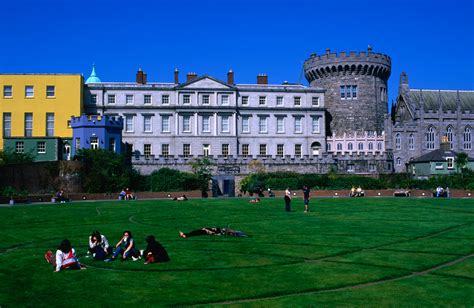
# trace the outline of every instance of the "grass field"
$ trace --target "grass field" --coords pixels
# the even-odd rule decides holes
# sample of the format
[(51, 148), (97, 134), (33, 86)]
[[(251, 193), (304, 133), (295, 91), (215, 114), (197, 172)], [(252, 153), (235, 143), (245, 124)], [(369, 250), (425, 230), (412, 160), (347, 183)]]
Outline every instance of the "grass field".
[[(260, 204), (249, 204), (246, 199), (204, 199), (175, 202), (166, 200), (85, 202), (62, 205), (32, 205), (0, 208), (2, 236), (0, 242), (0, 307), (16, 306), (165, 305), (308, 306), (474, 306), (474, 201), (459, 199), (332, 198), (312, 200), (312, 212), (305, 215), (301, 198), (294, 200), (292, 213), (284, 212), (283, 200), (263, 198)], [(132, 231), (139, 249), (145, 248), (145, 235), (152, 234), (167, 248), (171, 259), (170, 263), (144, 265), (143, 261), (106, 263), (81, 257), (81, 262), (88, 266), (87, 270), (54, 273), (42, 257), (46, 250), (55, 250), (62, 239), (69, 238), (80, 256), (86, 253), (88, 235), (95, 229), (100, 230), (114, 245), (126, 228)], [(251, 234), (249, 238), (204, 237), (178, 238), (178, 230), (189, 231), (206, 226), (227, 226)]]

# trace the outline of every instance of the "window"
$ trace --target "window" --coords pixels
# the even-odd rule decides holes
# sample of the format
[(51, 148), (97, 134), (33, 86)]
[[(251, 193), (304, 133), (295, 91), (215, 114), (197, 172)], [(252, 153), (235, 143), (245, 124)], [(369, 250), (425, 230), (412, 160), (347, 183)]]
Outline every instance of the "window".
[(249, 144), (242, 144), (242, 156), (246, 157), (249, 156), (250, 151), (249, 150)]
[(262, 133), (267, 133), (267, 118), (265, 117), (259, 117), (259, 132)]
[(11, 113), (3, 113), (3, 136), (6, 137), (10, 137), (11, 135)]
[(343, 99), (357, 99), (357, 85), (349, 85), (345, 86), (340, 86), (340, 98)]
[(267, 154), (267, 145), (265, 144), (260, 144), (259, 147), (259, 155), (266, 156)]
[(284, 133), (284, 117), (277, 117), (277, 133)]
[(189, 144), (183, 144), (183, 156), (185, 157), (189, 157), (191, 154), (191, 145)]
[(283, 157), (284, 155), (284, 144), (277, 144), (277, 151), (276, 155), (280, 157)]
[(266, 97), (264, 96), (259, 96), (259, 105), (266, 105)]
[(250, 124), (249, 126), (250, 118), (247, 116), (243, 116), (242, 119), (242, 132), (245, 133), (249, 133), (250, 131)]
[(454, 157), (448, 157), (446, 158), (447, 162), (447, 168), (450, 169), (454, 169)]
[(471, 139), (472, 141), (471, 129), (470, 127), (466, 127), (464, 130), (463, 137), (463, 148), (466, 150), (471, 150), (472, 148), (472, 144)]
[(203, 116), (202, 119), (202, 132), (207, 132), (208, 134), (211, 130), (210, 129), (210, 116)]
[(294, 97), (294, 106), (301, 106), (301, 97)]
[(222, 116), (221, 119), (221, 132), (228, 132), (226, 133), (230, 132), (229, 123), (229, 116)]
[(46, 97), (49, 98), (55, 97), (55, 86), (51, 86), (51, 85), (46, 87)]
[(168, 158), (170, 154), (169, 149), (169, 144), (162, 144), (161, 149), (161, 154), (162, 156)]
[(312, 97), (312, 106), (314, 107), (318, 107), (319, 105), (319, 97)]
[(245, 106), (249, 104), (249, 97), (247, 96), (242, 96), (242, 105)]
[(183, 116), (183, 132), (191, 132), (191, 123), (190, 125), (191, 116)]
[(229, 156), (229, 144), (222, 144), (222, 155), (226, 157)]
[(24, 117), (25, 123), (24, 122), (25, 127), (24, 136), (27, 137), (32, 137), (33, 127), (33, 114), (31, 113), (25, 113)]
[(401, 149), (401, 137), (400, 133), (397, 133), (395, 137), (395, 141), (396, 149), (399, 150)]
[(54, 136), (54, 113), (46, 113), (46, 136), (50, 137)]
[(434, 149), (435, 145), (435, 129), (431, 126), (430, 126), (425, 134), (426, 148), (429, 149)]
[(408, 142), (409, 146), (409, 150), (414, 150), (415, 147), (414, 142), (414, 136), (415, 135), (411, 134), (410, 133)]
[[(352, 88), (352, 98), (355, 99), (357, 98), (357, 85), (353, 85)], [(350, 88), (350, 86), (347, 87)]]
[(75, 146), (76, 154), (77, 152), (81, 147), (80, 142), (80, 138), (76, 138), (75, 141)]
[(90, 139), (90, 147), (93, 151), (94, 150), (99, 148), (99, 142), (98, 137), (92, 136)]
[(372, 142), (369, 142), (368, 145), (368, 149), (369, 151), (373, 151), (374, 147)]
[(206, 157), (210, 155), (211, 149), (210, 145), (208, 144), (203, 144), (203, 153), (202, 151), (203, 156), (207, 156)]
[(378, 142), (377, 145), (377, 149), (378, 151), (382, 151), (383, 146), (382, 148), (382, 142)]
[(443, 163), (441, 162), (436, 162), (435, 164), (435, 168), (436, 170), (440, 170), (444, 169)]
[(347, 164), (347, 172), (354, 172), (355, 170), (355, 168), (353, 164), (349, 164), (348, 166)]
[(16, 153), (24, 153), (24, 142), (22, 141), (17, 141), (15, 144), (15, 149)]
[(144, 132), (152, 132), (152, 115), (144, 115)]
[(345, 99), (345, 86), (340, 86), (340, 97), (341, 99)]
[(294, 132), (297, 133), (302, 133), (302, 117), (295, 117), (294, 128)]
[(152, 151), (151, 144), (144, 144), (143, 152), (145, 157), (145, 159), (149, 159), (152, 153)]
[(109, 148), (108, 146), (109, 151), (115, 152), (116, 150), (116, 145), (115, 138), (109, 138)]
[(126, 97), (126, 103), (127, 105), (131, 105), (134, 104), (134, 96), (129, 94), (127, 94)]
[(397, 158), (396, 159), (396, 164), (397, 166), (401, 166), (401, 158), (399, 157)]
[(228, 105), (229, 103), (229, 96), (227, 95), (222, 95), (221, 98), (221, 104), (224, 105)]
[(283, 96), (280, 96), (276, 97), (276, 105), (279, 106), (283, 106)]
[(110, 104), (115, 104), (115, 97), (116, 99), (115, 95), (111, 94), (110, 93), (107, 97), (107, 103)]
[(162, 95), (162, 104), (164, 105), (168, 105), (170, 103), (169, 96), (170, 95)]
[(359, 144), (358, 142), (358, 149), (359, 151), (363, 151), (364, 149), (364, 145), (361, 141)]
[(454, 146), (453, 148), (453, 128), (450, 126), (448, 126), (446, 132), (447, 141), (449, 144), (451, 150), (453, 150)]
[(348, 143), (348, 147), (347, 145), (349, 151), (352, 151), (353, 149), (353, 144), (352, 143)]
[(183, 97), (183, 104), (185, 105), (189, 105), (191, 102), (191, 98), (190, 94), (184, 94)]
[(207, 95), (202, 95), (202, 105), (209, 105), (210, 103), (210, 95), (205, 94)]
[(91, 97), (90, 103), (92, 104), (96, 104), (97, 102), (97, 94), (91, 94), (90, 98)]
[(301, 157), (302, 155), (302, 145), (300, 144), (295, 144), (295, 157)]
[(71, 120), (67, 120), (67, 127), (69, 128), (73, 127), (71, 125)]
[(128, 132), (134, 132), (134, 116), (132, 115), (125, 115), (125, 131)]
[(342, 144), (341, 143), (337, 143), (336, 149), (338, 150), (336, 151), (342, 151)]
[(25, 97), (34, 97), (34, 87), (32, 86), (25, 86)]
[(376, 170), (376, 165), (371, 163), (369, 165), (369, 171), (371, 172), (375, 172)]
[(3, 96), (6, 97), (12, 97), (12, 86), (10, 85), (4, 85), (3, 92)]
[(320, 131), (320, 118), (318, 117), (312, 117), (312, 132), (315, 133), (319, 133)]
[(327, 143), (326, 145), (326, 149), (328, 152), (332, 151), (331, 147), (331, 143)]
[(162, 124), (161, 128), (162, 132), (166, 133), (170, 132), (170, 116), (165, 115), (163, 116), (162, 117)]
[(152, 104), (152, 95), (146, 94), (144, 96), (144, 104), (148, 105)]
[(40, 154), (45, 154), (46, 152), (46, 143), (44, 141), (41, 141), (37, 142), (37, 153)]

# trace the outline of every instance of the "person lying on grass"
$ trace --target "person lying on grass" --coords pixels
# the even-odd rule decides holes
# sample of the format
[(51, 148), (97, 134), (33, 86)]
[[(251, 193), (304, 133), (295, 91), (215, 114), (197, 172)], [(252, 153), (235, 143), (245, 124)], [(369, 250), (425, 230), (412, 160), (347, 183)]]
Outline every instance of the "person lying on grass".
[(62, 270), (85, 269), (85, 267), (80, 264), (75, 254), (75, 250), (71, 246), (70, 240), (64, 239), (61, 243), (56, 252), (55, 259), (51, 251), (47, 252), (44, 257), (48, 263), (52, 264), (55, 272), (58, 272)]
[(170, 261), (170, 259), (165, 249), (160, 243), (156, 241), (155, 237), (152, 235), (150, 235), (146, 237), (147, 246), (145, 250), (143, 252), (143, 256), (145, 260), (144, 264), (166, 262)]
[(217, 236), (226, 236), (243, 237), (247, 237), (247, 236), (244, 232), (230, 229), (228, 228), (221, 228), (205, 227), (200, 229), (192, 231), (188, 233), (184, 233), (181, 231), (179, 231), (179, 236), (183, 238), (185, 238), (193, 236), (212, 235)]
[(140, 257), (139, 251), (135, 248), (135, 244), (131, 231), (127, 230), (123, 232), (123, 236), (116, 245), (116, 248), (113, 254), (111, 259), (107, 259), (106, 261), (112, 261), (116, 259), (119, 255), (121, 255), (123, 261), (131, 257), (133, 261), (137, 261)]
[(91, 236), (89, 236), (89, 245), (88, 254), (92, 253), (93, 258), (96, 260), (104, 260), (112, 252), (112, 248), (109, 245), (107, 238), (98, 231), (97, 230), (92, 232)]

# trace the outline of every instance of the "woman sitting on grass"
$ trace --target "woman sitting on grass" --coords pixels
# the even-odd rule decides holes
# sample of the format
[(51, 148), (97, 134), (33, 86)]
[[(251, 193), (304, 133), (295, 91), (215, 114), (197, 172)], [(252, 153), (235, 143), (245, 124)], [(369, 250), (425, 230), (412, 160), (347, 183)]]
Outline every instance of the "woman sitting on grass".
[(154, 235), (150, 235), (146, 237), (147, 246), (143, 253), (143, 256), (145, 260), (144, 264), (166, 262), (170, 261), (170, 259), (165, 249), (161, 244), (156, 241)]
[(89, 248), (88, 253), (92, 253), (94, 259), (97, 260), (103, 260), (111, 253), (112, 249), (109, 245), (107, 238), (103, 235), (102, 236), (98, 230), (92, 232), (91, 236), (89, 236)]
[(179, 231), (179, 236), (183, 238), (185, 238), (193, 236), (212, 235), (217, 236), (228, 236), (243, 237), (247, 237), (247, 236), (244, 232), (230, 229), (226, 228), (215, 228), (205, 227), (200, 229), (192, 231), (188, 233), (184, 233), (181, 231)]
[(52, 264), (55, 272), (58, 272), (62, 270), (85, 269), (79, 262), (75, 254), (75, 250), (71, 246), (70, 240), (64, 239), (61, 243), (56, 252), (55, 259), (51, 251), (49, 251), (45, 254), (45, 258), (48, 263)]
[(135, 247), (134, 239), (133, 239), (131, 231), (128, 231), (128, 230), (123, 232), (123, 236), (116, 245), (116, 248), (111, 259), (107, 259), (106, 261), (112, 261), (116, 259), (119, 255), (121, 255), (123, 261), (127, 259), (132, 257), (133, 261), (137, 261), (140, 257), (139, 252)]

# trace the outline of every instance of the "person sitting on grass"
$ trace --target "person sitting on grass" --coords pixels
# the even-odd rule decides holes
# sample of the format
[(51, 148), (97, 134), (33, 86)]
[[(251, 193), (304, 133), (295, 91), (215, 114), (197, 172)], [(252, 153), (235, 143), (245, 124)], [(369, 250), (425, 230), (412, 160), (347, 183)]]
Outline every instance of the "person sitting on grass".
[(122, 261), (124, 261), (129, 258), (132, 258), (133, 261), (137, 261), (140, 257), (139, 251), (135, 248), (135, 244), (132, 235), (131, 231), (127, 231), (129, 230), (123, 232), (123, 236), (116, 245), (116, 248), (113, 254), (111, 259), (104, 260), (108, 262), (115, 260), (119, 255), (122, 256)]
[(127, 195), (125, 191), (125, 189), (121, 189), (123, 190), (119, 193), (119, 200), (124, 200), (126, 199), (126, 195)]
[(172, 200), (176, 201), (186, 201), (189, 199), (185, 196), (187, 195), (182, 195), (184, 196), (178, 197), (176, 199), (176, 197)]
[(259, 203), (261, 201), (259, 197), (257, 197), (254, 199), (249, 200), (249, 203)]
[(54, 258), (51, 250), (47, 252), (44, 257), (48, 263), (52, 264), (54, 271), (57, 272), (64, 270), (74, 270), (85, 269), (85, 267), (80, 264), (75, 254), (75, 250), (71, 246), (70, 240), (64, 239), (61, 243), (56, 253)]
[(146, 237), (147, 246), (145, 250), (143, 252), (143, 256), (145, 260), (144, 264), (155, 263), (166, 262), (170, 261), (170, 259), (165, 249), (160, 243), (156, 241), (155, 237), (152, 235), (150, 235)]
[(188, 233), (184, 233), (181, 231), (179, 231), (179, 236), (183, 238), (186, 238), (194, 236), (210, 235), (213, 236), (226, 236), (243, 237), (247, 237), (247, 236), (244, 232), (226, 228), (205, 227), (200, 229), (192, 231)]
[(89, 247), (88, 254), (92, 253), (93, 258), (96, 260), (103, 260), (112, 252), (112, 248), (109, 245), (107, 238), (103, 235), (102, 236), (98, 230), (92, 232), (91, 236), (89, 236)]

